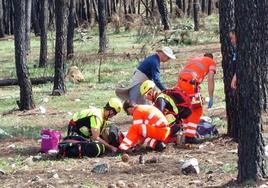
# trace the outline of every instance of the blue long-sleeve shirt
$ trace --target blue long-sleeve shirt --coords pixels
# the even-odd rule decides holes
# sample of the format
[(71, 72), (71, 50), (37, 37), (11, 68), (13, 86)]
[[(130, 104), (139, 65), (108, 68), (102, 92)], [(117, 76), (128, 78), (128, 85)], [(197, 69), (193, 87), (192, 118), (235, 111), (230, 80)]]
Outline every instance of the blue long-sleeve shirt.
[(150, 80), (153, 80), (156, 85), (161, 91), (165, 89), (165, 86), (161, 83), (160, 76), (160, 60), (158, 55), (156, 54), (154, 54), (144, 59), (140, 64), (137, 69), (144, 73)]

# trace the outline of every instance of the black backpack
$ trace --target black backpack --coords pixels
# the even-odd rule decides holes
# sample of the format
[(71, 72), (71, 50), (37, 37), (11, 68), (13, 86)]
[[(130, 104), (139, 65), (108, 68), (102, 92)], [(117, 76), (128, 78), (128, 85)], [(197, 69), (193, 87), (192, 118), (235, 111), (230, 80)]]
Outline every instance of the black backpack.
[(58, 148), (59, 152), (58, 153), (57, 158), (62, 159), (65, 157), (76, 158), (82, 158), (83, 156), (92, 157), (97, 157), (101, 155), (105, 152), (105, 148), (104, 144), (98, 143), (100, 142), (90, 141), (80, 136), (68, 136), (64, 138), (63, 141), (58, 144)]

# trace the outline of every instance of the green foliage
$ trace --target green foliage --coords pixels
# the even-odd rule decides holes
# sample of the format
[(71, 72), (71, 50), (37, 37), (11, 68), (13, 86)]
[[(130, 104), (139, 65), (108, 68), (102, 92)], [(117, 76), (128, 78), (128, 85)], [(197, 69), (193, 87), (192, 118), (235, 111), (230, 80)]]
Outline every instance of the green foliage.
[(228, 163), (224, 164), (224, 166), (222, 168), (225, 173), (232, 173), (237, 171), (237, 163)]

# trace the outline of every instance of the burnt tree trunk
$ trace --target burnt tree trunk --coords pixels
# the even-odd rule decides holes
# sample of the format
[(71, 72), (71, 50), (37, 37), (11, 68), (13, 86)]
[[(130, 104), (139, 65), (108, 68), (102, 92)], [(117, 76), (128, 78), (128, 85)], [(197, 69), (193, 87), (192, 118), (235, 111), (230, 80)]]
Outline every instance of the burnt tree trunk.
[(75, 3), (76, 2), (72, 1), (70, 3), (69, 14), (68, 21), (68, 25), (67, 42), (67, 58), (69, 59), (73, 58), (74, 54), (74, 50), (73, 41), (75, 25), (75, 16), (76, 14), (75, 9), (76, 11)]
[(178, 7), (178, 8), (182, 10), (183, 9), (183, 5), (182, 0), (176, 0), (176, 4)]
[(221, 44), (222, 60), (223, 76), (225, 96), (226, 105), (227, 123), (227, 135), (234, 139), (237, 143), (238, 139), (238, 134), (239, 130), (238, 123), (238, 112), (236, 107), (237, 103), (237, 92), (231, 88), (231, 81), (235, 73), (234, 67), (233, 63), (238, 63), (232, 61), (232, 50), (231, 43), (229, 35), (231, 30), (235, 27), (234, 18), (234, 0), (222, 0), (219, 2), (220, 26), (220, 38)]
[[(54, 78), (52, 77), (41, 77), (39, 78), (30, 78), (32, 86), (33, 85), (44, 84), (48, 82), (53, 82)], [(18, 83), (18, 79), (7, 79), (3, 80), (0, 80), (0, 86), (5, 86), (18, 85), (19, 81)]]
[(162, 23), (164, 26), (164, 30), (168, 30), (170, 29), (168, 17), (168, 12), (167, 8), (166, 1), (161, 0), (157, 0), (157, 3), (160, 15), (161, 15), (161, 19)]
[(193, 0), (188, 0), (187, 14), (187, 17), (192, 17), (193, 15)]
[(0, 38), (3, 38), (5, 36), (4, 23), (4, 18), (3, 15), (4, 17), (3, 10), (3, 0), (0, 0)]
[(105, 53), (106, 51), (107, 46), (106, 31), (106, 27), (107, 21), (106, 21), (105, 4), (105, 0), (99, 0), (98, 3), (99, 20), (99, 49), (98, 53)]
[(186, 11), (186, 0), (182, 0), (183, 5), (182, 3), (183, 7), (182, 5), (182, 9), (185, 15)]
[(26, 51), (26, 27), (27, 25), (26, 20), (26, 1), (24, 0), (13, 0), (14, 6), (14, 21), (16, 26), (14, 31), (15, 43), (15, 53), (16, 71), (20, 89), (20, 100), (18, 104), (20, 110), (29, 110), (34, 108), (35, 106), (32, 91), (32, 85), (29, 77), (29, 73), (26, 64), (27, 64)]
[(208, 0), (208, 15), (211, 15), (212, 13), (212, 0)]
[(47, 39), (48, 21), (48, 16), (49, 18), (48, 9), (48, 0), (40, 0), (40, 8), (41, 6), (40, 15), (40, 52), (39, 63), (39, 67), (46, 67), (47, 65)]
[(31, 6), (32, 2), (31, 1), (33, 0), (26, 0), (26, 25), (27, 23), (26, 28), (26, 32), (25, 30), (26, 38), (26, 45), (25, 43), (26, 47), (26, 50), (27, 56), (30, 52), (30, 38), (31, 22), (31, 11), (32, 7)]
[(200, 5), (199, 0), (194, 0), (193, 6), (194, 20), (194, 31), (199, 31), (200, 14)]
[(55, 57), (55, 66), (54, 85), (52, 94), (55, 95), (59, 95), (66, 92), (65, 84), (64, 83), (64, 61), (66, 60), (67, 36), (67, 28), (69, 4), (69, 0), (57, 0), (55, 3), (56, 23), (56, 36)]
[(254, 1), (250, 0), (235, 0), (235, 14), (237, 33), (238, 64), (236, 73), (237, 75), (237, 87), (239, 100), (237, 105), (238, 109), (239, 127), (241, 127), (239, 136), (238, 155), (239, 156), (238, 163), (238, 182), (242, 183), (261, 180), (265, 175), (265, 159), (264, 142), (262, 132), (263, 128), (262, 113), (264, 100), (263, 89), (262, 87), (263, 83), (267, 78), (264, 80), (262, 76), (265, 69), (267, 70), (268, 63), (267, 58), (268, 60), (267, 45), (265, 39), (267, 39), (268, 29), (268, 17), (267, 19), (268, 2), (265, 0)]
[(207, 3), (207, 0), (202, 0), (201, 5), (202, 14), (203, 13), (207, 13), (207, 5), (206, 7)]
[(40, 36), (40, 28), (39, 23), (38, 19), (39, 21), (38, 8), (38, 0), (32, 0), (32, 4), (31, 19), (32, 23), (34, 32), (36, 36)]

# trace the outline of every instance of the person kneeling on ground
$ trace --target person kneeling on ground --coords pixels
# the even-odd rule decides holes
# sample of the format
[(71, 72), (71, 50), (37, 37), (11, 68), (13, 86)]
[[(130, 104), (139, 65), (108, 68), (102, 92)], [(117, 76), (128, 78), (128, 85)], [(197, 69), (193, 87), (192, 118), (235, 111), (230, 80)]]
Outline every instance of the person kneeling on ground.
[(189, 96), (185, 94), (180, 90), (176, 88), (174, 89), (168, 89), (158, 93), (155, 87), (155, 83), (150, 80), (145, 80), (147, 81), (143, 82), (140, 88), (140, 92), (142, 96), (143, 96), (148, 100), (152, 102), (154, 106), (158, 108), (165, 116), (174, 134), (178, 132), (182, 127), (182, 119), (184, 119), (188, 117), (191, 113), (191, 104), (189, 98)]
[(126, 113), (133, 116), (133, 121), (125, 137), (118, 148), (122, 151), (127, 151), (141, 143), (145, 142), (148, 137), (152, 139), (148, 146), (158, 151), (161, 151), (165, 149), (165, 145), (164, 142), (169, 138), (172, 133), (170, 127), (168, 126), (168, 122), (164, 115), (155, 107), (151, 105), (133, 105), (128, 101), (124, 101), (123, 108)]
[(91, 107), (93, 108), (83, 110), (75, 113), (69, 123), (68, 128), (67, 136), (69, 136), (77, 134), (86, 138), (89, 138), (95, 141), (98, 141), (103, 144), (109, 149), (113, 152), (117, 152), (117, 148), (111, 145), (106, 141), (100, 137), (100, 133), (106, 124), (106, 121), (114, 116), (122, 110), (122, 105), (121, 101), (117, 98), (111, 98), (108, 102), (104, 108), (97, 108)]

